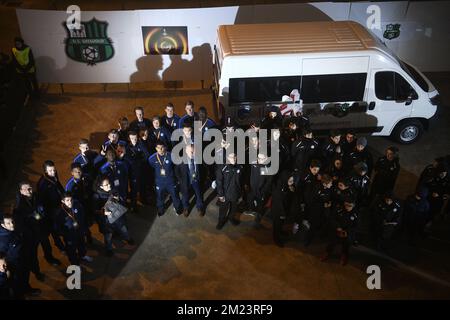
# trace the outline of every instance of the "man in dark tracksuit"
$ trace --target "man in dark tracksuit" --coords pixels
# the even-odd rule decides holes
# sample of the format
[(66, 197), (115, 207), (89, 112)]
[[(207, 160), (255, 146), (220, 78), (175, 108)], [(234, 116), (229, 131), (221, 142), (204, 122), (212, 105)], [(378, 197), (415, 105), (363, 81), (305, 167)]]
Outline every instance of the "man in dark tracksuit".
[(130, 245), (134, 245), (134, 240), (130, 237), (126, 223), (125, 214), (112, 223), (110, 223), (107, 217), (109, 213), (104, 207), (108, 200), (114, 198), (114, 201), (118, 201), (120, 204), (125, 205), (124, 200), (120, 198), (117, 192), (113, 190), (109, 178), (105, 177), (98, 180), (98, 187), (93, 198), (94, 209), (98, 217), (99, 227), (100, 232), (104, 235), (104, 242), (107, 256), (109, 257), (113, 255), (113, 241), (112, 243), (113, 233), (119, 234), (122, 240), (126, 241)]
[(106, 156), (107, 162), (100, 168), (100, 172), (103, 176), (107, 176), (112, 183), (113, 184), (113, 188), (117, 190), (123, 199), (127, 199), (128, 189), (128, 168), (126, 164), (122, 161), (117, 160), (115, 151), (109, 149), (106, 152)]
[(351, 182), (351, 180), (345, 177), (338, 180), (337, 185), (333, 190), (332, 199), (333, 204), (335, 207), (339, 207), (343, 208), (344, 202), (344, 200), (349, 198), (354, 199), (356, 198), (356, 193)]
[(259, 154), (257, 162), (250, 165), (250, 194), (248, 198), (248, 205), (250, 209), (256, 212), (255, 222), (258, 223), (260, 222), (264, 214), (264, 207), (271, 194), (272, 185), (273, 177), (270, 173), (267, 156), (263, 154)]
[(165, 127), (161, 125), (161, 122), (160, 117), (156, 116), (152, 118), (152, 127), (149, 128), (149, 137), (151, 140), (153, 145), (155, 145), (157, 141), (161, 141), (167, 146), (171, 146), (171, 132)]
[(417, 245), (418, 238), (425, 236), (425, 227), (428, 221), (430, 221), (430, 205), (428, 199), (429, 190), (425, 186), (421, 186), (415, 193), (407, 197), (404, 204), (404, 211), (405, 225), (408, 236), (408, 240), (409, 244), (414, 246)]
[(149, 165), (146, 162), (150, 154), (147, 148), (138, 137), (138, 134), (134, 131), (129, 131), (129, 142), (125, 156), (126, 161), (128, 161), (130, 170), (129, 174), (130, 182), (130, 189), (131, 207), (132, 211), (137, 212), (137, 202), (138, 192), (142, 202), (144, 203), (148, 202), (143, 198), (146, 198), (146, 192), (145, 183), (149, 184), (149, 181), (142, 181), (144, 174), (145, 167)]
[(357, 139), (356, 147), (349, 155), (347, 161), (347, 165), (346, 171), (351, 173), (353, 166), (361, 162), (365, 163), (368, 169), (367, 174), (370, 178), (371, 177), (373, 166), (373, 158), (370, 152), (367, 148), (367, 142), (366, 138), (362, 137)]
[(89, 227), (93, 224), (94, 218), (92, 211), (92, 194), (93, 192), (91, 188), (92, 184), (88, 176), (83, 175), (80, 163), (74, 163), (71, 165), (71, 169), (72, 177), (68, 181), (65, 187), (65, 191), (71, 193), (74, 200), (79, 202), (82, 205), (85, 216), (86, 223), (88, 227), (86, 229), (86, 237), (87, 243), (92, 244), (92, 236)]
[(103, 156), (92, 150), (90, 150), (89, 143), (87, 139), (81, 139), (79, 143), (79, 147), (80, 153), (75, 156), (73, 160), (74, 163), (79, 163), (82, 169), (83, 175), (87, 176), (91, 182), (95, 181), (98, 173), (99, 169), (105, 160)]
[(42, 272), (41, 274), (38, 257), (38, 248), (43, 230), (45, 227), (44, 216), (46, 212), (42, 206), (37, 204), (36, 196), (33, 193), (30, 183), (26, 182), (19, 183), (19, 188), (13, 215), (17, 231), (23, 238), (24, 251), (27, 258), (27, 266), (35, 275), (38, 280), (43, 281), (45, 277)]
[(312, 191), (305, 190), (304, 198), (305, 206), (305, 214), (304, 218), (307, 222), (308, 220), (309, 228), (306, 235), (304, 244), (306, 246), (310, 245), (314, 237), (326, 226), (329, 219), (331, 207), (331, 199), (332, 195), (331, 190), (332, 184), (332, 180), (330, 176), (326, 174), (323, 174), (320, 182), (312, 183)]
[(300, 205), (299, 202), (298, 189), (296, 185), (296, 178), (297, 178), (293, 172), (282, 171), (272, 189), (272, 201), (271, 212), (273, 219), (273, 238), (276, 245), (280, 247), (284, 247), (283, 227), (284, 223), (288, 218), (290, 216), (295, 217), (299, 215), (299, 209)]
[(329, 243), (326, 249), (326, 253), (321, 257), (321, 261), (326, 261), (333, 252), (336, 245), (341, 245), (342, 248), (340, 261), (341, 265), (346, 265), (348, 261), (349, 251), (350, 246), (352, 243), (358, 217), (355, 201), (351, 199), (346, 199), (344, 202), (344, 207), (340, 208), (336, 208), (331, 217), (329, 233)]
[(4, 253), (8, 267), (12, 274), (11, 276), (12, 280), (11, 287), (13, 291), (13, 298), (18, 299), (23, 298), (24, 294), (38, 295), (41, 293), (40, 289), (32, 288), (29, 283), (30, 265), (28, 260), (29, 256), (27, 256), (26, 247), (24, 247), (23, 239), (19, 232), (15, 231), (14, 218), (10, 215), (4, 215), (0, 213), (0, 219), (1, 223), (0, 230), (0, 252)]
[(237, 210), (237, 205), (238, 201), (241, 196), (241, 184), (242, 166), (237, 164), (236, 153), (230, 153), (227, 157), (227, 163), (223, 165), (217, 165), (216, 172), (216, 180), (217, 192), (220, 204), (219, 211), (219, 220), (216, 229), (221, 230), (229, 219), (232, 224), (236, 225), (240, 222), (234, 217)]
[(64, 193), (61, 198), (61, 206), (56, 215), (56, 226), (59, 234), (63, 237), (67, 254), (71, 265), (79, 265), (81, 259), (82, 260), (88, 262), (92, 262), (92, 258), (86, 255), (87, 251), (86, 250), (84, 237), (86, 233), (86, 226), (84, 217), (83, 208), (74, 202), (70, 193)]
[(353, 174), (350, 177), (350, 181), (355, 191), (356, 195), (356, 202), (358, 206), (369, 206), (369, 195), (370, 179), (367, 175), (368, 170), (367, 166), (364, 162), (360, 162), (354, 166)]
[(435, 168), (434, 173), (432, 177), (429, 182), (424, 184), (429, 190), (429, 197), (428, 199), (430, 203), (430, 223), (437, 216), (440, 214), (443, 207), (445, 203), (449, 198), (450, 194), (450, 180), (448, 174), (448, 169), (446, 165), (442, 163)]
[(293, 166), (294, 170), (303, 173), (307, 168), (311, 159), (317, 154), (319, 146), (318, 142), (313, 137), (312, 131), (308, 128), (303, 130), (303, 134), (300, 138), (292, 143), (291, 150), (291, 158), (293, 161)]
[(161, 117), (161, 121), (163, 126), (171, 133), (176, 129), (178, 129), (178, 128), (180, 117), (174, 113), (174, 105), (170, 102), (166, 105), (165, 109), (165, 113), (167, 113)]
[(166, 147), (164, 143), (159, 140), (156, 144), (156, 148), (157, 152), (152, 155), (148, 158), (148, 163), (153, 169), (155, 178), (156, 198), (156, 204), (158, 212), (158, 216), (162, 216), (164, 213), (164, 203), (166, 192), (170, 194), (173, 204), (175, 210), (178, 215), (181, 215), (182, 211), (182, 205), (178, 193), (174, 173), (174, 167), (170, 153), (166, 151)]
[(182, 163), (178, 165), (175, 165), (175, 173), (180, 186), (180, 190), (182, 195), (183, 213), (187, 218), (189, 215), (189, 201), (191, 194), (191, 190), (193, 190), (195, 195), (197, 211), (202, 218), (205, 214), (205, 209), (203, 201), (203, 191), (202, 193), (203, 182), (205, 178), (205, 173), (203, 167), (199, 164), (195, 162), (195, 150), (194, 145), (189, 145), (185, 147), (187, 159), (186, 159), (188, 163)]
[(386, 150), (385, 156), (379, 158), (376, 163), (374, 169), (375, 173), (372, 186), (371, 193), (371, 198), (374, 199), (378, 195), (382, 195), (387, 192), (394, 190), (396, 180), (400, 171), (399, 159), (397, 155), (399, 150), (395, 147), (388, 147)]
[(392, 193), (388, 192), (383, 197), (378, 199), (378, 200), (371, 209), (371, 228), (378, 249), (384, 250), (387, 241), (391, 240), (397, 230), (399, 230), (402, 217), (402, 207), (399, 200), (395, 199)]
[(326, 167), (329, 166), (331, 159), (333, 159), (336, 154), (341, 154), (342, 152), (340, 144), (341, 138), (341, 134), (335, 131), (332, 131), (329, 136), (327, 140), (322, 143), (320, 147), (322, 164)]
[(300, 209), (301, 215), (298, 216), (293, 226), (293, 232), (295, 235), (298, 231), (301, 223), (304, 225), (307, 230), (309, 230), (311, 226), (309, 221), (306, 219), (307, 215), (305, 215), (306, 204), (305, 201), (312, 193), (318, 182), (318, 174), (321, 168), (321, 164), (319, 160), (312, 160), (309, 166), (308, 171), (300, 175), (298, 180), (299, 194)]

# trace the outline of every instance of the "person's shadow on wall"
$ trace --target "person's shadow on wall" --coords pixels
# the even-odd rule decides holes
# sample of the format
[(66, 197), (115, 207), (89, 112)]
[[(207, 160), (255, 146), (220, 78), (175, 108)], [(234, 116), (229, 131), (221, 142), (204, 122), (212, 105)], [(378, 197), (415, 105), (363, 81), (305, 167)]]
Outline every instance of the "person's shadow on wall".
[(143, 56), (136, 60), (137, 71), (133, 73), (130, 77), (130, 82), (158, 81), (162, 80), (159, 74), (163, 67), (163, 61), (162, 56), (158, 55), (147, 55)]

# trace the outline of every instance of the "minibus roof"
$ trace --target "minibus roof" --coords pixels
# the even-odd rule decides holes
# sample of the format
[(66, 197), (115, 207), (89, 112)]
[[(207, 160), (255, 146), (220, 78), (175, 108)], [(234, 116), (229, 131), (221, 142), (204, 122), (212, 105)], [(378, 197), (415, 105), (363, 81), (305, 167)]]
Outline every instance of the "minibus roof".
[(375, 48), (385, 52), (384, 48), (380, 48), (381, 42), (377, 41), (373, 35), (361, 25), (353, 21), (321, 21), (319, 22), (281, 23), (269, 24), (253, 24), (221, 25), (218, 29), (218, 39), (220, 44), (223, 57), (234, 55), (245, 55), (284, 54), (318, 52), (327, 52), (344, 51), (365, 50)]

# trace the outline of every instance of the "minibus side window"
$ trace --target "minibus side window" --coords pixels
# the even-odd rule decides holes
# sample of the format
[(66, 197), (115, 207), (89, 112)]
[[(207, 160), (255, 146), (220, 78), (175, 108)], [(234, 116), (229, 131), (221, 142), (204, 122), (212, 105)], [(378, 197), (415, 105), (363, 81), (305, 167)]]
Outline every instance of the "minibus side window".
[(318, 75), (308, 75), (302, 77), (302, 87), (300, 96), (304, 103), (315, 103), (336, 102), (359, 101), (363, 99), (367, 74), (365, 73), (354, 73), (350, 74), (340, 74)]
[(287, 76), (285, 77), (271, 77), (249, 78), (233, 78), (229, 80), (230, 103), (233, 104), (247, 102), (252, 102), (281, 101), (283, 95), (289, 95), (293, 89), (299, 89), (300, 85), (300, 77), (292, 76)]
[(409, 83), (399, 74), (395, 72), (391, 71), (384, 71), (375, 73), (375, 93), (377, 98), (381, 100), (396, 101), (405, 101), (411, 94), (415, 92)]

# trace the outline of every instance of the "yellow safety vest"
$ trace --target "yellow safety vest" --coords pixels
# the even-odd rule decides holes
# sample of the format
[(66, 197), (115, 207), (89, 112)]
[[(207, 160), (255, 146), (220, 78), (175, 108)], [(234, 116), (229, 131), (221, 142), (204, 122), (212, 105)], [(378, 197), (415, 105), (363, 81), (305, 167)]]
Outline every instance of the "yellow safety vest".
[[(29, 61), (29, 55), (30, 49), (31, 48), (27, 47), (23, 50), (19, 50), (14, 47), (13, 49), (12, 47), (12, 51), (16, 59), (20, 65), (24, 67), (28, 65)], [(35, 72), (35, 68), (33, 65), (28, 71), (28, 73), (32, 73)], [(23, 73), (23, 70), (19, 69), (15, 69), (20, 73)]]

